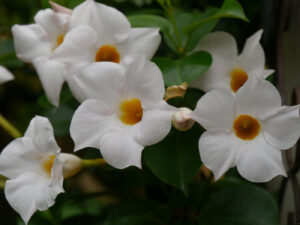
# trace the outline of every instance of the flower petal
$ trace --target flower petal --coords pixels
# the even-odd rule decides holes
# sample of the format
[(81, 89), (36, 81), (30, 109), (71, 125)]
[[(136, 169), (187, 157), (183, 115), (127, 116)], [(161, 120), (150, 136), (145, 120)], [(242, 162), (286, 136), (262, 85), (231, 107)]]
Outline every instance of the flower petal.
[(10, 80), (14, 79), (14, 77), (11, 72), (4, 67), (2, 66), (0, 66), (0, 84), (6, 82), (6, 81), (10, 81)]
[(275, 87), (269, 82), (265, 80), (258, 78), (252, 75), (243, 86), (237, 91), (236, 95), (238, 114), (242, 114), (251, 115), (258, 118), (262, 120), (275, 113), (279, 111), (281, 107), (281, 98), (279, 93)]
[(73, 28), (79, 25), (85, 24), (90, 26), (99, 34), (106, 34), (102, 37), (107, 40), (112, 39), (117, 42), (121, 42), (125, 40), (129, 37), (130, 28), (130, 24), (126, 17), (119, 11), (112, 7), (107, 6), (103, 4), (95, 2), (94, 0), (88, 0), (74, 8), (72, 15), (70, 27)]
[(263, 132), (265, 137), (266, 141), (276, 148), (281, 149), (288, 149), (292, 147), (296, 143), (299, 138), (300, 134), (300, 122), (299, 111), (300, 105), (290, 107), (283, 107), (278, 113), (274, 115), (270, 118), (263, 122), (264, 130)]
[(229, 90), (219, 89), (215, 89), (205, 94), (198, 102), (194, 112), (192, 112), (191, 117), (200, 124), (207, 130), (212, 129), (231, 129), (236, 113), (235, 100), (233, 94)]
[(104, 133), (100, 140), (100, 150), (103, 157), (109, 164), (117, 168), (121, 169), (125, 168), (129, 166), (135, 166), (141, 169), (141, 157), (142, 151), (144, 147), (136, 142), (126, 128), (121, 128), (116, 126), (116, 127), (110, 129)]
[(143, 116), (141, 121), (132, 127), (133, 137), (140, 145), (144, 146), (148, 146), (156, 143), (162, 140), (169, 132), (171, 128), (171, 120), (172, 116), (177, 110), (176, 108), (169, 105), (164, 101), (161, 101), (155, 108), (151, 109), (147, 109), (143, 111)]
[(121, 43), (116, 47), (120, 50), (122, 61), (127, 65), (128, 65), (135, 59), (137, 54), (138, 55), (145, 54), (146, 59), (149, 60), (152, 58), (158, 48), (159, 45), (161, 41), (161, 37), (159, 33), (159, 29), (155, 28), (132, 28), (130, 31), (130, 35), (128, 40), (125, 42)]
[(244, 70), (248, 73), (250, 73), (255, 70), (259, 69), (263, 70), (265, 65), (265, 58), (264, 51), (262, 47), (259, 42), (261, 38), (263, 31), (264, 30), (259, 30), (254, 34), (247, 39), (244, 48), (242, 52), (238, 57), (239, 63)]
[(190, 87), (198, 88), (206, 92), (216, 88), (224, 88), (229, 89), (230, 79), (230, 73), (237, 60), (237, 46), (235, 40), (231, 34), (224, 32), (215, 32), (207, 35), (202, 39), (199, 42), (195, 50), (203, 50), (209, 52), (212, 56), (213, 61), (212, 64), (206, 73), (191, 83)]
[(33, 24), (29, 25), (15, 25), (12, 27), (12, 31), (14, 39), (14, 44), (18, 59), (19, 58), (25, 62), (31, 63), (33, 59), (39, 56), (50, 56), (52, 52), (52, 44), (48, 38), (48, 36), (46, 32), (40, 25), (36, 24)]
[(142, 57), (137, 58), (134, 62), (130, 64), (126, 72), (125, 77), (125, 95), (135, 97), (141, 100), (143, 108), (147, 108), (153, 106), (151, 105), (156, 104), (162, 100), (165, 92), (164, 83), (161, 71), (159, 69), (154, 63), (146, 60), (144, 56), (140, 56)]
[(59, 106), (59, 102), (61, 89), (65, 79), (64, 80), (64, 75), (67, 71), (67, 67), (64, 63), (44, 57), (38, 57), (33, 60), (33, 64), (36, 69), (40, 79), (42, 85), (45, 91), (47, 97), (50, 102), (54, 105), (58, 107)]
[(279, 175), (287, 176), (285, 169), (283, 165), (281, 153), (279, 149), (274, 148), (270, 145), (264, 140), (263, 135), (258, 135), (254, 140), (246, 142), (241, 148), (237, 160), (237, 168), (239, 172), (243, 177), (252, 182), (265, 182), (269, 181), (276, 176)]
[(200, 154), (202, 161), (206, 167), (213, 171), (215, 180), (217, 180), (230, 168), (236, 166), (236, 159), (241, 143), (234, 135), (231, 131), (225, 131), (216, 130), (212, 131), (207, 131), (203, 133), (199, 140), (199, 148)]
[(83, 102), (75, 112), (71, 122), (70, 131), (71, 136), (75, 143), (75, 147), (74, 150), (76, 151), (86, 147), (90, 147), (99, 148), (99, 144), (100, 138), (106, 131), (110, 127), (114, 124), (114, 120), (115, 120), (112, 109), (105, 102), (98, 100), (88, 100)]
[(24, 173), (15, 179), (7, 181), (5, 187), (5, 195), (10, 205), (20, 214), (22, 218), (25, 221), (26, 225), (33, 214), (36, 210), (45, 210), (52, 206), (57, 195), (63, 191), (62, 187), (49, 187), (49, 180), (33, 173)]

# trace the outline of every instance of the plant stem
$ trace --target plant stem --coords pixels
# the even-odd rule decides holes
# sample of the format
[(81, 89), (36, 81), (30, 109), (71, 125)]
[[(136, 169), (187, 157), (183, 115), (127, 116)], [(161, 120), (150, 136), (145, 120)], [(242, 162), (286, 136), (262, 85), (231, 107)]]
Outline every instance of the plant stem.
[(104, 159), (100, 158), (96, 158), (98, 159), (84, 159), (82, 160), (83, 166), (83, 168), (96, 167), (102, 166), (107, 164), (107, 163)]
[(22, 136), (21, 132), (17, 129), (7, 120), (0, 114), (0, 126), (9, 134), (14, 138), (17, 138)]

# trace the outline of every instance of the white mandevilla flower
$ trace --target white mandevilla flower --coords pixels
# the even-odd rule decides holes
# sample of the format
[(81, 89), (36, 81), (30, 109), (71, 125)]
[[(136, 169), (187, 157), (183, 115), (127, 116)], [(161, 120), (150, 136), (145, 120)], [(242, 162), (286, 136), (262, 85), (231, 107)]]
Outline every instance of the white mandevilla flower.
[(63, 164), (58, 158), (60, 150), (54, 138), (52, 127), (47, 118), (36, 116), (31, 122), (23, 138), (18, 138), (11, 142), (2, 152), (0, 156), (0, 174), (8, 178), (5, 185), (5, 196), (10, 205), (19, 213), (27, 225), (29, 220), (36, 210), (45, 210), (52, 206), (56, 197), (59, 193), (64, 192), (63, 187)]
[(268, 81), (254, 77), (250, 77), (243, 87), (234, 96), (229, 90), (219, 89), (212, 90), (203, 96), (199, 101), (192, 117), (207, 130), (200, 138), (199, 143), (200, 156), (205, 166), (212, 170), (216, 179), (218, 179), (230, 168), (236, 166), (240, 174), (247, 179), (253, 182), (266, 182), (278, 175), (282, 175), (286, 176), (280, 149), (289, 149), (295, 144), (300, 135), (300, 124), (299, 111), (300, 105), (289, 107), (285, 106), (281, 106), (281, 99), (279, 94), (275, 87)]
[(71, 69), (68, 74), (68, 83), (72, 92), (79, 101), (85, 100), (84, 95), (73, 78), (78, 71), (85, 66), (90, 64), (108, 61), (116, 63), (126, 68), (139, 54), (145, 54), (147, 59), (151, 59), (158, 47), (161, 39), (158, 28), (131, 28), (130, 24), (126, 17), (119, 11), (114, 8), (98, 3), (93, 0), (88, 0), (73, 9), (70, 27), (73, 28), (65, 37), (64, 41), (60, 47), (54, 54), (56, 58), (70, 65)]
[(33, 63), (37, 71), (43, 87), (50, 102), (57, 106), (59, 103), (59, 96), (62, 85), (65, 79), (64, 77), (68, 67), (63, 63), (55, 59), (53, 55), (60, 47), (63, 42), (65, 34), (68, 32), (69, 27), (70, 15), (61, 13), (57, 13), (50, 9), (46, 9), (44, 10), (40, 10), (34, 17), (35, 24), (25, 25), (15, 25), (12, 27), (12, 31), (14, 39), (14, 44), (18, 58), (27, 63)]
[(119, 65), (110, 62), (106, 62), (102, 64), (93, 64), (86, 67), (74, 78), (85, 92), (88, 100), (84, 101), (76, 111), (72, 119), (70, 131), (72, 137), (75, 143), (75, 151), (87, 147), (99, 148), (103, 157), (108, 163), (117, 168), (124, 168), (132, 165), (141, 168), (141, 154), (144, 147), (158, 142), (164, 138), (169, 132), (171, 128), (171, 118), (176, 109), (166, 103), (163, 99), (165, 90), (161, 72), (155, 64), (141, 57), (131, 64), (125, 74), (123, 69)]
[(236, 41), (229, 33), (223, 32), (215, 32), (209, 34), (199, 41), (196, 50), (203, 50), (207, 51), (212, 55), (213, 61), (212, 65), (205, 74), (191, 83), (190, 87), (198, 88), (206, 92), (218, 88), (223, 88), (231, 90), (234, 94), (246, 82), (249, 77), (254, 76), (264, 79), (274, 72), (273, 70), (265, 70), (265, 57), (263, 49), (259, 42), (263, 31), (261, 29), (247, 39), (242, 53), (239, 56)]
[(5, 67), (1, 66), (0, 67), (0, 84), (2, 84), (3, 83), (11, 80), (14, 79), (14, 78), (11, 72), (6, 69)]

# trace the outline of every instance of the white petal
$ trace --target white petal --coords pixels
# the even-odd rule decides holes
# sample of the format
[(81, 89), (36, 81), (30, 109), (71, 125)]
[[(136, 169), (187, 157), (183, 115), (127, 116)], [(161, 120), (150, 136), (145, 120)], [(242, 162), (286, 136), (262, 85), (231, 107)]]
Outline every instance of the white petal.
[(109, 38), (111, 38), (117, 42), (121, 42), (125, 40), (129, 37), (130, 24), (126, 17), (119, 11), (112, 7), (107, 6), (103, 4), (95, 2), (94, 0), (88, 0), (74, 8), (72, 15), (71, 22), (71, 29), (77, 26), (83, 24), (91, 26), (98, 34), (105, 34), (104, 39)]
[(252, 75), (243, 86), (237, 91), (236, 95), (238, 114), (242, 114), (251, 115), (262, 120), (275, 113), (278, 112), (281, 107), (281, 98), (276, 88), (269, 82), (265, 80), (258, 78)]
[(266, 79), (267, 77), (275, 72), (275, 70), (270, 69), (264, 70), (266, 69), (253, 69), (249, 74), (248, 72), (248, 76), (256, 76), (257, 78)]
[(129, 166), (135, 166), (141, 169), (141, 157), (142, 151), (144, 147), (136, 142), (133, 138), (130, 132), (125, 128), (115, 127), (104, 133), (100, 140), (100, 150), (103, 157), (109, 164), (117, 168), (121, 169), (125, 168)]
[(52, 126), (47, 118), (39, 116), (35, 116), (31, 121), (25, 133), (24, 137), (26, 137), (31, 138), (35, 145), (37, 150), (43, 153), (51, 154), (55, 154), (60, 151), (60, 149), (55, 140)]
[(39, 56), (50, 56), (52, 52), (52, 44), (48, 38), (48, 36), (45, 30), (39, 25), (35, 24), (30, 24), (32, 25), (15, 25), (12, 27), (12, 31), (14, 39), (14, 44), (18, 59), (19, 58), (25, 62), (31, 63), (33, 59)]
[(161, 71), (159, 69), (153, 62), (147, 61), (144, 57), (140, 56), (142, 57), (137, 58), (134, 62), (130, 64), (126, 72), (125, 79), (125, 95), (135, 97), (141, 100), (143, 108), (151, 107), (151, 105), (156, 104), (162, 100), (165, 92), (164, 83)]
[(198, 88), (206, 92), (216, 88), (224, 88), (229, 89), (230, 79), (230, 73), (237, 60), (237, 46), (235, 40), (231, 34), (223, 32), (215, 32), (207, 35), (202, 39), (199, 42), (195, 50), (203, 50), (209, 52), (212, 56), (213, 61), (212, 64), (206, 73), (191, 83), (190, 87)]
[(90, 147), (99, 148), (99, 144), (100, 138), (106, 130), (114, 124), (114, 117), (113, 112), (109, 106), (105, 102), (97, 100), (88, 100), (83, 102), (75, 112), (71, 122), (70, 131), (71, 136), (75, 143), (75, 151), (79, 150), (86, 147)]
[(239, 56), (238, 59), (239, 59), (239, 63), (244, 70), (248, 73), (255, 70), (260, 69), (264, 69), (265, 63), (265, 57), (263, 49), (259, 42), (261, 38), (263, 31), (264, 30), (260, 30), (247, 39), (244, 48), (242, 52)]
[(120, 98), (122, 92), (124, 87), (124, 73), (122, 69), (118, 64), (110, 62), (100, 62), (98, 63), (93, 63), (87, 66), (78, 73), (73, 78), (75, 82), (69, 82), (70, 87), (72, 91), (78, 96), (80, 96), (80, 100), (93, 99), (98, 99), (102, 100), (106, 102), (113, 107), (119, 106)]
[(215, 180), (218, 180), (227, 170), (236, 165), (236, 159), (241, 143), (234, 135), (231, 131), (225, 131), (216, 130), (212, 131), (208, 131), (202, 134), (199, 141), (199, 148), (200, 154), (202, 161), (206, 167), (213, 171)]
[(29, 220), (33, 214), (36, 210), (45, 210), (52, 206), (57, 195), (62, 192), (62, 188), (52, 187), (49, 186), (49, 180), (44, 177), (39, 176), (33, 173), (24, 173), (15, 179), (7, 181), (5, 187), (5, 195), (8, 201), (15, 211), (17, 211), (25, 222), (27, 224)]
[(300, 136), (300, 122), (299, 111), (300, 105), (290, 107), (283, 107), (278, 113), (274, 115), (270, 118), (263, 122), (264, 130), (263, 132), (265, 137), (266, 141), (276, 148), (281, 149), (288, 149), (292, 147), (296, 143)]
[(196, 107), (194, 111), (191, 115), (191, 119), (192, 118), (200, 124), (207, 130), (212, 129), (231, 129), (236, 113), (235, 100), (233, 94), (229, 90), (219, 89), (215, 89), (205, 94), (198, 102)]
[(143, 146), (148, 146), (156, 143), (160, 141), (165, 138), (165, 137), (169, 132), (171, 128), (171, 120), (172, 116), (177, 110), (176, 108), (169, 105), (164, 101), (161, 101), (156, 108), (143, 110), (143, 115), (142, 120), (133, 127), (133, 136), (136, 141)]
[(64, 75), (67, 71), (67, 67), (64, 63), (44, 57), (39, 57), (33, 60), (33, 64), (36, 69), (40, 79), (42, 85), (45, 91), (46, 95), (48, 99), (53, 105), (58, 106), (59, 104), (60, 95), (61, 89), (65, 79), (64, 80)]
[(35, 15), (34, 20), (37, 24), (41, 25), (46, 31), (48, 35), (51, 39), (56, 41), (57, 36), (61, 34), (63, 34), (67, 31), (69, 22), (70, 20), (70, 16), (65, 14), (57, 13), (50, 9), (44, 9), (46, 10), (41, 10)]
[(246, 142), (241, 148), (237, 160), (237, 168), (239, 172), (243, 177), (252, 182), (265, 182), (269, 181), (276, 176), (279, 175), (287, 176), (283, 165), (282, 158), (280, 150), (274, 148), (270, 145), (264, 140), (263, 135), (258, 135), (254, 140)]
[(14, 79), (14, 78), (11, 72), (6, 69), (5, 67), (1, 66), (0, 67), (0, 84), (10, 80)]
[(129, 64), (135, 59), (137, 55), (145, 54), (147, 60), (150, 60), (153, 56), (158, 48), (159, 45), (161, 40), (161, 37), (159, 33), (159, 29), (155, 28), (132, 28), (130, 31), (130, 35), (128, 40), (126, 42), (120, 43), (117, 47), (120, 51), (122, 60), (125, 64)]

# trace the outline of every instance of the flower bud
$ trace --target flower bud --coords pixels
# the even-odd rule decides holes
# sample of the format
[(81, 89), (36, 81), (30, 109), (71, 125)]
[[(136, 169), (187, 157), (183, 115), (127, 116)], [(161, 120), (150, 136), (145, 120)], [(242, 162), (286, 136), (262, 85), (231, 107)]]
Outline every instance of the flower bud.
[(63, 164), (63, 172), (64, 178), (68, 178), (73, 176), (79, 172), (82, 169), (83, 165), (82, 161), (78, 156), (71, 154), (66, 153), (62, 153), (59, 155), (59, 159)]
[(193, 125), (195, 121), (192, 119), (191, 119), (190, 115), (192, 111), (189, 108), (183, 107), (178, 109), (180, 109), (181, 110), (173, 114), (172, 119), (172, 123), (174, 127), (180, 131), (185, 131), (191, 128)]
[(72, 10), (63, 6), (60, 5), (51, 1), (49, 2), (52, 8), (56, 13), (60, 13), (70, 15), (72, 14)]

